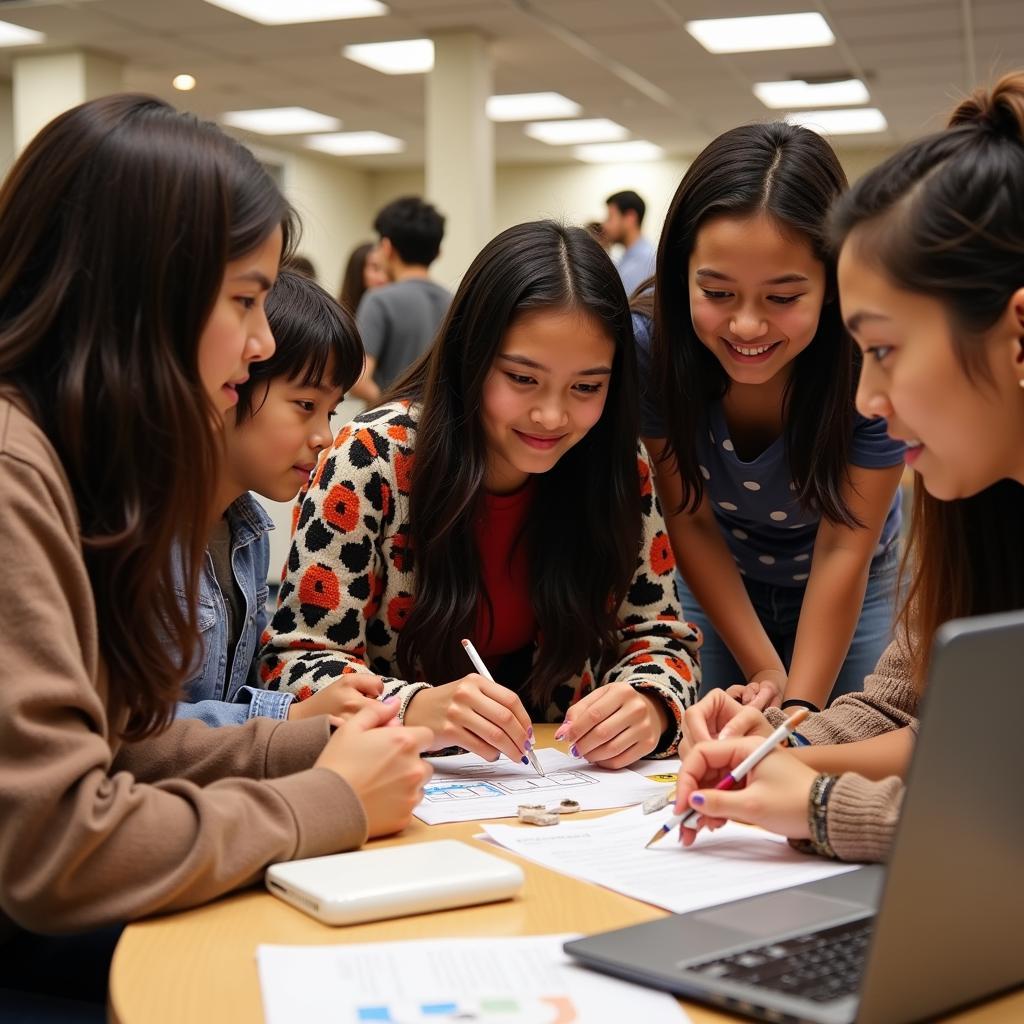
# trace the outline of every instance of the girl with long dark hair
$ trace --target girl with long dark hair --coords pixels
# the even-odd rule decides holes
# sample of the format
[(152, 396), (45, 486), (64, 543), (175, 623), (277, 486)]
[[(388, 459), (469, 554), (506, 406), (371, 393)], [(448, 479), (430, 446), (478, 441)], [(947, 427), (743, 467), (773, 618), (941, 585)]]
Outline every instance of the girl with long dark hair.
[(715, 823), (726, 816), (762, 825), (796, 838), (811, 838), (819, 852), (857, 861), (886, 858), (902, 801), (903, 783), (881, 767), (903, 740), (904, 763), (912, 745), (914, 719), (924, 689), (932, 641), (939, 626), (950, 619), (1024, 609), (1024, 206), (1024, 72), (1005, 76), (991, 91), (980, 90), (956, 107), (947, 130), (912, 143), (865, 176), (838, 205), (833, 218), (843, 315), (864, 356), (857, 399), (862, 414), (887, 419), (892, 433), (906, 441), (916, 478), (911, 540), (904, 565), (910, 582), (896, 637), (860, 695), (850, 695), (800, 727), (806, 739), (843, 746), (771, 754), (751, 775), (746, 791), (722, 798), (702, 788), (741, 759), (771, 726), (761, 714), (727, 700), (703, 701), (689, 712), (688, 725), (694, 735), (741, 737), (700, 744), (685, 761), (679, 789), (680, 802), (698, 804)]
[[(248, 151), (215, 128), (147, 96), (114, 95), (75, 107), (49, 123), (19, 156), (0, 192), (0, 558), (7, 578), (0, 594), (5, 670), (0, 692), (0, 988), (102, 999), (107, 971), (98, 968), (74, 985), (82, 950), (48, 937), (122, 923), (137, 917), (192, 906), (259, 879), (269, 862), (345, 850), (405, 824), (428, 773), (416, 756), (430, 741), (429, 731), (380, 728), (391, 709), (370, 707), (330, 736), (326, 717), (294, 723), (257, 718), (235, 729), (212, 730), (198, 721), (172, 721), (186, 667), (193, 663), (199, 643), (197, 585), (219, 476), (222, 416), (234, 405), (251, 364), (275, 350), (263, 306), (292, 232), (292, 213), (274, 184)], [(5, 1008), (18, 999), (3, 991)]]
[(656, 479), (680, 571), (683, 611), (703, 630), (702, 665), (704, 690), (732, 685), (760, 707), (772, 700), (821, 708), (832, 695), (859, 689), (891, 635), (900, 513), (898, 490), (904, 448), (887, 437), (885, 423), (859, 417), (854, 410), (855, 349), (838, 313), (834, 264), (824, 240), (828, 207), (847, 185), (834, 151), (815, 132), (781, 123), (742, 126), (720, 136), (698, 156), (683, 177), (664, 223), (653, 290), (634, 305), (646, 395), (641, 434), (655, 459)]
[[(564, 723), (558, 734), (578, 756), (616, 768), (652, 753), (669, 755), (678, 745), (681, 713), (695, 697), (697, 634), (681, 621), (672, 583), (674, 565), (645, 453), (637, 447), (637, 376), (629, 310), (615, 267), (586, 231), (543, 221), (511, 227), (489, 243), (469, 267), (432, 350), (394, 387), (385, 404), (344, 427), (329, 458), (321, 461), (305, 499), (261, 670), (264, 685), (308, 695), (356, 664), (388, 677), (383, 694), (400, 697), (404, 722), (430, 724), (442, 747), (459, 746), (493, 759), (500, 753), (522, 760), (531, 742), (531, 720)], [(472, 639), (498, 682), (471, 673), (461, 639)]]

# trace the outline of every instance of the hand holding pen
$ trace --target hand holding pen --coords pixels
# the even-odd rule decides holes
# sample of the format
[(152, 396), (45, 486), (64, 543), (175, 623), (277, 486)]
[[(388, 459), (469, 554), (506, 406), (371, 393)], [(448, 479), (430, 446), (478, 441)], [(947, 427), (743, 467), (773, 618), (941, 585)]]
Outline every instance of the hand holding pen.
[[(462, 643), (471, 662), (481, 676), (488, 681), (497, 685), (486, 665), (470, 640), (463, 638)], [(526, 753), (519, 759), (531, 765), (540, 776), (545, 776), (545, 772), (540, 763), (533, 748), (533, 729), (530, 725), (523, 748)], [(517, 703), (521, 704), (516, 697)]]
[[(683, 830), (684, 845), (693, 841), (698, 820), (702, 815), (713, 817), (722, 807), (709, 805), (708, 798), (732, 790), (789, 736), (807, 716), (808, 710), (801, 708), (795, 712), (767, 738), (745, 737), (701, 743), (687, 756), (680, 767), (677, 806), (682, 799), (692, 806), (675, 814), (660, 828), (646, 845), (650, 846), (678, 826)], [(804, 793), (804, 824), (806, 828), (806, 797), (816, 772), (795, 758), (788, 757), (784, 770), (792, 768), (799, 787), (805, 774), (810, 774)], [(697, 792), (703, 779), (723, 768), (728, 770), (708, 795)], [(776, 830), (777, 821), (760, 820), (752, 821), (741, 814), (727, 814), (738, 820)], [(787, 814), (784, 833), (790, 835), (795, 824)], [(787, 795), (787, 807), (793, 802)]]
[(489, 761), (494, 761), (502, 754), (515, 761), (530, 764), (527, 754), (532, 753), (532, 728), (529, 716), (515, 692), (493, 680), (484, 667), (484, 672), (473, 672), (449, 683), (425, 687), (413, 695), (406, 708), (403, 718), (406, 725), (421, 725), (430, 728), (435, 734), (436, 749), (457, 746), (477, 754)]

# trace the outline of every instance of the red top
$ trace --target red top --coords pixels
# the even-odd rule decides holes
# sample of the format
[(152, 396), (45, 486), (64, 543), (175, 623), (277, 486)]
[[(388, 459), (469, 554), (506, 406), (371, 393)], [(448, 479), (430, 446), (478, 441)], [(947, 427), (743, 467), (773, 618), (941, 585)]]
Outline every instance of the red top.
[(482, 658), (487, 661), (515, 652), (536, 640), (537, 624), (530, 597), (529, 556), (525, 537), (518, 543), (535, 494), (535, 483), (532, 477), (521, 489), (509, 495), (485, 494), (483, 512), (474, 525), (476, 543), (480, 559), (482, 578), (493, 609), (493, 633), (488, 606), (481, 600), (475, 634), (472, 639)]

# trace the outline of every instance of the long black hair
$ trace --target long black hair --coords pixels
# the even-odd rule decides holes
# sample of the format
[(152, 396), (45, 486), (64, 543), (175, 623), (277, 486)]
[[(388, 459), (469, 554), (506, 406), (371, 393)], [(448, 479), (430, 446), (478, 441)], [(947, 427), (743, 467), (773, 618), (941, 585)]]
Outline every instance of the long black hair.
[[(74, 495), (86, 564), (96, 608), (101, 652), (109, 669), (112, 720), (126, 723), (122, 734), (133, 739), (154, 731), (171, 718), (185, 672), (200, 641), (196, 617), (198, 584), (219, 465), (220, 437), (214, 426), (217, 415), (201, 381), (198, 366), (199, 339), (219, 293), (226, 265), (258, 248), (279, 227), (287, 250), (295, 226), (288, 203), (250, 152), (216, 128), (146, 95), (111, 95), (71, 108), (46, 125), (20, 155), (0, 190), (0, 380), (13, 385), (58, 454)], [(184, 564), (187, 600), (183, 605), (175, 589), (175, 552)]]
[[(857, 255), (879, 267), (897, 287), (940, 300), (953, 328), (953, 349), (966, 375), (983, 387), (990, 385), (985, 336), (1006, 310), (1015, 293), (1024, 283), (1024, 71), (1003, 77), (991, 91), (979, 90), (955, 108), (948, 129), (909, 144), (859, 181), (834, 209), (830, 230), (835, 246), (852, 245)], [(911, 576), (900, 620), (911, 645), (915, 679), (920, 687), (925, 681), (932, 638), (940, 625), (949, 619), (1024, 608), (1024, 485), (1004, 479), (973, 496), (946, 502), (932, 497), (917, 480), (910, 539), (902, 570)]]
[(614, 646), (620, 606), (636, 570), (642, 534), (642, 513), (637, 461), (638, 385), (633, 334), (624, 288), (607, 254), (585, 230), (542, 220), (509, 228), (486, 245), (464, 276), (433, 347), (384, 399), (409, 399), (420, 406), (410, 500), (410, 539), (416, 583), (414, 607), (398, 639), (397, 655), (402, 675), (440, 683), (465, 674), (465, 655), (459, 639), (472, 633), (483, 588), (472, 525), (482, 501), (487, 448), (480, 416), (482, 390), (506, 331), (516, 318), (538, 310), (577, 310), (597, 320), (616, 347), (604, 410), (597, 424), (546, 473), (540, 475), (524, 536), (529, 550), (531, 596), (540, 632), (540, 651), (527, 685), (531, 697), (543, 707), (559, 683), (579, 672), (588, 657), (599, 658)]
[(704, 481), (699, 469), (696, 438), (709, 404), (724, 397), (731, 381), (718, 360), (700, 341), (693, 328), (689, 306), (688, 265), (698, 231), (711, 217), (768, 214), (787, 232), (806, 239), (826, 270), (826, 295), (813, 341), (797, 356), (784, 395), (785, 444), (791, 476), (801, 502), (832, 521), (857, 525), (843, 497), (854, 418), (853, 398), (858, 352), (843, 324), (836, 299), (835, 260), (827, 245), (826, 224), (829, 207), (848, 185), (833, 148), (812, 130), (781, 123), (743, 125), (718, 136), (689, 166), (675, 194), (664, 224), (658, 251), (653, 299), (642, 295), (633, 306), (639, 312), (653, 314), (652, 373), (649, 385), (663, 412), (668, 434), (664, 458), (678, 465), (685, 511), (694, 511), (703, 499)]

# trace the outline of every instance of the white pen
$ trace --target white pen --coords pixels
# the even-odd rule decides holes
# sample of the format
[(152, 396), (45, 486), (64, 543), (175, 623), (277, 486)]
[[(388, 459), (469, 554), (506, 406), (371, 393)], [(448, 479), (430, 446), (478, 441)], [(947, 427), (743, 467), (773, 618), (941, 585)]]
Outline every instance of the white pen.
[[(793, 732), (796, 728), (809, 714), (809, 709), (801, 708), (792, 714), (790, 718), (773, 731), (771, 735), (733, 770), (725, 775), (714, 788), (725, 791), (733, 788), (762, 760), (775, 749), (777, 745)], [(689, 809), (680, 814), (675, 814), (653, 835), (644, 848), (649, 847), (678, 826), (688, 827), (694, 824), (702, 812), (695, 809)]]
[[(496, 682), (472, 643), (469, 639), (463, 639), (462, 644), (477, 672), (486, 679), (492, 682)], [(528, 739), (525, 752), (530, 763), (540, 776), (546, 775), (532, 747), (532, 743)]]

